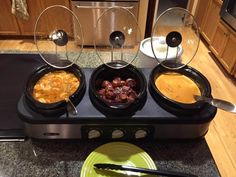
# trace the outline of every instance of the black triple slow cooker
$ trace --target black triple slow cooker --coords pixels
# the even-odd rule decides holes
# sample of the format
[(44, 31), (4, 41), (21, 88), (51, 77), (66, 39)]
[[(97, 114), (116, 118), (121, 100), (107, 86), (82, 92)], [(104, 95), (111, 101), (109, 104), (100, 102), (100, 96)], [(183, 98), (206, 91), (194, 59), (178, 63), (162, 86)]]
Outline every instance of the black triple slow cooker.
[[(139, 50), (140, 32), (136, 20), (129, 10), (122, 7), (113, 7), (107, 10), (98, 18), (95, 32), (101, 21), (106, 20), (112, 16), (117, 19), (113, 24), (113, 29), (106, 32), (106, 46), (98, 44), (99, 39), (99, 35), (95, 33), (94, 37), (95, 41), (95, 52), (103, 64), (96, 68), (80, 68), (76, 63), (81, 55), (83, 45), (74, 48), (68, 47), (76, 41), (83, 39), (81, 26), (76, 34), (82, 34), (79, 36), (70, 37), (70, 32), (63, 29), (56, 22), (49, 34), (45, 35), (42, 31), (48, 31), (42, 29), (43, 25), (49, 11), (59, 10), (75, 19), (74, 21), (78, 21), (77, 26), (80, 26), (78, 18), (70, 10), (63, 6), (56, 5), (49, 7), (43, 11), (36, 22), (35, 33), (35, 42), (41, 57), (48, 65), (42, 66), (32, 73), (27, 83), (25, 92), (19, 101), (17, 106), (19, 118), (24, 122), (27, 136), (39, 139), (70, 139), (125, 140), (137, 139), (141, 140), (154, 139), (190, 139), (201, 138), (207, 133), (209, 125), (216, 113), (216, 108), (208, 104), (197, 102), (193, 104), (183, 104), (170, 99), (163, 95), (154, 84), (155, 79), (160, 75), (168, 71), (180, 73), (188, 77), (198, 85), (203, 95), (210, 97), (211, 93), (210, 85), (206, 78), (199, 72), (195, 69), (187, 65), (193, 58), (196, 53), (199, 42), (199, 38), (197, 28), (192, 16), (186, 10), (179, 8), (170, 9), (163, 13), (158, 19), (154, 27), (151, 40), (151, 44), (153, 53), (158, 62), (157, 66), (153, 68), (142, 68), (142, 65), (138, 68), (132, 64), (137, 57)], [(64, 100), (53, 104), (41, 104), (32, 98), (32, 89), (34, 84), (46, 73), (55, 71), (56, 70), (65, 70), (72, 73), (80, 79), (80, 85), (76, 92), (69, 97), (69, 102)], [(116, 86), (102, 83), (113, 83), (118, 77), (123, 85)], [(118, 17), (124, 16), (127, 21), (119, 23)], [(103, 96), (104, 91), (109, 92), (108, 97)], [(48, 42), (48, 48), (45, 50), (45, 42)], [(182, 31), (189, 30), (188, 35)], [(55, 22), (61, 19), (50, 19)], [(125, 89), (126, 95), (121, 94)], [(114, 86), (116, 90), (114, 93)]]

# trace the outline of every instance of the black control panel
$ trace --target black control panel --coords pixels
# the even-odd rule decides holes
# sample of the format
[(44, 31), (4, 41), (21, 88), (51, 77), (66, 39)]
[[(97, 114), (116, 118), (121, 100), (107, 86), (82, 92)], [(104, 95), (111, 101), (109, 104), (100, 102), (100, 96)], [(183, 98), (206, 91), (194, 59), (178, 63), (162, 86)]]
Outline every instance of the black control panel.
[(95, 125), (93, 126), (84, 126), (81, 128), (82, 136), (83, 139), (97, 139), (120, 140), (139, 139), (152, 139), (153, 137), (154, 131), (154, 127), (149, 125)]

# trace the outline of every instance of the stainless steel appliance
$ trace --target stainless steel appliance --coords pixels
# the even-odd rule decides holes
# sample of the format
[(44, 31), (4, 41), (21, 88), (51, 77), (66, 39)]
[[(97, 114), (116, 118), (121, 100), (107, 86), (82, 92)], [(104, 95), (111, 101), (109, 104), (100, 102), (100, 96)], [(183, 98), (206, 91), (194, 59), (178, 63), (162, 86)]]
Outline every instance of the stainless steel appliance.
[[(96, 31), (94, 31), (98, 18), (102, 15), (103, 12), (111, 7), (115, 6), (119, 6), (123, 7), (127, 9), (138, 19), (139, 0), (108, 0), (106, 1), (72, 1), (72, 10), (80, 20), (81, 26), (83, 27), (84, 39), (84, 43), (82, 44), (89, 46), (93, 46), (94, 44), (94, 34), (95, 32), (98, 37), (99, 36), (100, 41), (101, 42), (97, 41), (97, 44), (104, 45), (110, 45), (110, 44), (109, 40), (105, 38), (106, 32), (107, 31), (111, 31), (112, 27), (114, 29), (115, 13), (114, 16), (107, 17), (106, 23), (98, 24), (99, 26)], [(124, 21), (128, 20), (125, 17), (118, 22), (115, 23), (118, 24), (122, 25)], [(77, 26), (75, 23), (74, 27), (76, 30)], [(74, 32), (74, 35), (77, 36), (76, 32)], [(79, 45), (81, 41), (77, 41)], [(132, 45), (132, 43), (129, 44)]]
[(234, 0), (224, 0), (223, 3), (220, 13), (221, 18), (235, 30), (236, 30), (236, 1)]

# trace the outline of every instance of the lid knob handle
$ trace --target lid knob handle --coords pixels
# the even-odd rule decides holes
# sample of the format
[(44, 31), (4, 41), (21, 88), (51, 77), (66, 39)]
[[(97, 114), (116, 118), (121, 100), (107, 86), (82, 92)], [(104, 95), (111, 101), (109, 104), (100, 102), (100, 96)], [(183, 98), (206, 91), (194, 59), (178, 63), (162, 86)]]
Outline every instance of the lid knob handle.
[(179, 45), (182, 41), (182, 37), (180, 33), (176, 31), (173, 31), (169, 33), (166, 37), (166, 44), (170, 47), (175, 47), (179, 46)]
[(111, 44), (114, 48), (121, 48), (123, 45), (125, 41), (125, 36), (122, 32), (118, 31), (115, 31), (111, 33), (110, 36), (109, 40)]
[(53, 31), (49, 36), (49, 39), (53, 41), (56, 45), (61, 46), (65, 46), (68, 42), (68, 36), (66, 32), (62, 30), (57, 30)]

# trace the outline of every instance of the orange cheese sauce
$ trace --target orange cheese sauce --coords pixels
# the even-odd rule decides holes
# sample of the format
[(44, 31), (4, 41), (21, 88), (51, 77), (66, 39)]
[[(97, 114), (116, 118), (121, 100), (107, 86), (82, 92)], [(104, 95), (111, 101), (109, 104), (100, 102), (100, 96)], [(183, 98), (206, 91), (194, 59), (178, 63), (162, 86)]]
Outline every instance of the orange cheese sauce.
[(42, 103), (53, 103), (68, 99), (78, 88), (80, 84), (80, 82), (78, 78), (73, 74), (65, 71), (53, 71), (55, 72), (50, 72), (46, 74), (41, 78), (38, 81), (35, 85), (33, 91), (33, 98)]
[(197, 84), (192, 80), (186, 76), (175, 72), (166, 72), (157, 77), (155, 81), (155, 85), (161, 93), (170, 99), (178, 102), (188, 104), (196, 102), (194, 98), (194, 95), (201, 95), (201, 92)]

